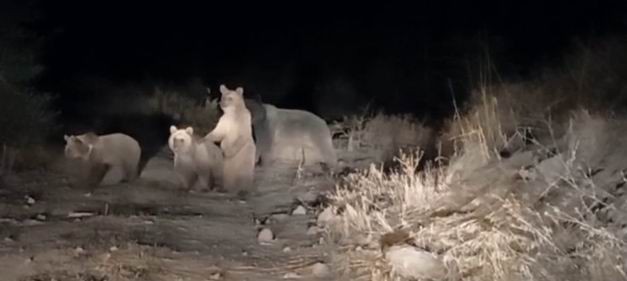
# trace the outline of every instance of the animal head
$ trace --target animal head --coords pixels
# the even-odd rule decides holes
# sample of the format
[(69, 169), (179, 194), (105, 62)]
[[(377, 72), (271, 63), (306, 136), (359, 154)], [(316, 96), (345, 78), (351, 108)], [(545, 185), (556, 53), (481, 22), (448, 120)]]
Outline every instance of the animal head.
[(245, 107), (244, 101), (243, 92), (244, 91), (242, 87), (237, 87), (234, 91), (229, 89), (225, 85), (221, 85), (220, 88), (221, 95), (220, 104), (221, 109), (225, 112), (232, 111), (240, 107)]
[(182, 153), (187, 152), (191, 149), (193, 140), (193, 134), (194, 132), (192, 127), (188, 127), (184, 129), (180, 129), (173, 125), (170, 128), (170, 136), (168, 141), (169, 147), (174, 153)]
[(95, 140), (97, 140), (97, 136), (92, 134), (76, 135), (63, 135), (66, 142), (64, 153), (67, 158), (76, 159), (80, 158), (83, 159), (88, 159), (92, 151)]

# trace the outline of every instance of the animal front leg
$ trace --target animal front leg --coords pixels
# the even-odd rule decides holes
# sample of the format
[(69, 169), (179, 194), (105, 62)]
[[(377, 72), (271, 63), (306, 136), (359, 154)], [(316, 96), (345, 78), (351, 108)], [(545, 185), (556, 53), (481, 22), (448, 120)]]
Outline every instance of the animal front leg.
[(184, 190), (189, 191), (193, 188), (194, 184), (196, 183), (197, 177), (194, 172), (188, 171), (178, 171), (177, 176), (178, 174), (179, 181), (181, 186)]
[(110, 169), (111, 166), (107, 164), (93, 164), (90, 168), (88, 176), (85, 183), (87, 188), (94, 189), (99, 186), (105, 176)]

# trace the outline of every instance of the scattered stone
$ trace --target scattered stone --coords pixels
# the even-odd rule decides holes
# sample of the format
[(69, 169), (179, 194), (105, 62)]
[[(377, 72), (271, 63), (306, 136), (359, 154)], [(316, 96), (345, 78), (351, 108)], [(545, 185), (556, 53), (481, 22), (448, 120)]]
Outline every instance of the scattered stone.
[(317, 224), (320, 226), (324, 226), (331, 222), (335, 217), (331, 206), (330, 206), (326, 208), (318, 215), (317, 222)]
[(289, 217), (289, 215), (285, 213), (275, 213), (277, 214), (272, 214), (270, 218), (275, 221), (280, 222), (288, 219)]
[(209, 276), (209, 280), (218, 280), (222, 279), (222, 274), (219, 272), (217, 272)]
[(292, 211), (292, 215), (294, 216), (299, 215), (305, 215), (307, 214), (307, 210), (301, 205), (297, 205), (299, 206), (297, 207)]
[(5, 237), (4, 240), (5, 243), (11, 243), (15, 241), (10, 237)]
[(79, 246), (74, 249), (74, 252), (75, 256), (79, 256), (85, 254), (86, 252), (83, 248)]
[(286, 253), (289, 252), (291, 252), (291, 248), (288, 246), (286, 246), (282, 251)]
[(275, 238), (274, 233), (268, 228), (263, 228), (258, 234), (257, 238), (259, 243), (265, 243), (272, 242)]
[(94, 216), (94, 213), (88, 212), (70, 212), (67, 217), (70, 218), (81, 218)]
[(27, 219), (22, 222), (22, 225), (27, 226), (40, 225), (44, 223), (38, 220), (31, 219)]
[(283, 277), (283, 279), (299, 279), (303, 277), (297, 273), (291, 272), (290, 273), (286, 273)]
[(242, 250), (242, 256), (248, 256), (248, 252), (246, 250)]
[(32, 205), (36, 203), (36, 200), (30, 196), (26, 195), (25, 198), (28, 205)]
[(113, 246), (108, 249), (112, 252), (114, 252), (118, 250), (118, 247), (117, 246)]
[(391, 267), (393, 272), (404, 278), (411, 279), (421, 279), (442, 280), (446, 275), (446, 268), (442, 262), (429, 252), (404, 244), (406, 245), (394, 245), (385, 251), (385, 257), (388, 261)]
[(315, 226), (310, 226), (308, 229), (306, 234), (309, 235), (314, 235), (318, 234), (321, 230), (320, 228), (314, 225)]
[(41, 221), (45, 221), (47, 217), (43, 214), (37, 214), (36, 217), (37, 220)]
[(326, 264), (319, 262), (312, 266), (312, 273), (315, 277), (322, 278), (326, 278), (330, 277), (331, 273), (330, 269), (329, 268)]

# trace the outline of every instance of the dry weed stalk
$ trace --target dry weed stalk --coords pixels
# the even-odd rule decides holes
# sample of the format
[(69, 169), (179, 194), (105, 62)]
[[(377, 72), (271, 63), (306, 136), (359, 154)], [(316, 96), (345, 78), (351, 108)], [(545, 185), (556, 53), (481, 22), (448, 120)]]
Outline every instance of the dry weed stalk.
[[(408, 230), (416, 245), (438, 255), (448, 266), (448, 280), (627, 280), (623, 259), (627, 253), (624, 241), (618, 237), (623, 228), (615, 228), (600, 220), (602, 213), (611, 211), (613, 204), (607, 202), (608, 192), (595, 182), (614, 187), (606, 178), (591, 178), (590, 174), (599, 164), (613, 167), (601, 158), (611, 154), (594, 147), (614, 138), (602, 137), (603, 130), (617, 131), (593, 121), (578, 120), (580, 127), (564, 131), (565, 135), (554, 136), (552, 146), (563, 150), (540, 158), (534, 155), (544, 155), (549, 148), (536, 145), (517, 152), (506, 159), (494, 157), (493, 149), (507, 142), (501, 130), (496, 101), (484, 97), (482, 107), (457, 120), (456, 126), (461, 134), (457, 139), (464, 147), (450, 161), (449, 166), (426, 170), (416, 174), (414, 167), (420, 154), (407, 154), (397, 159), (401, 168), (387, 175), (373, 165), (367, 170), (348, 175), (345, 186), (338, 186), (334, 200), (342, 212), (328, 232), (340, 245), (335, 259), (342, 267), (340, 271), (351, 277), (366, 280), (396, 280), (378, 249), (377, 238), (398, 228)], [(614, 185), (623, 182), (622, 176), (614, 176)], [(434, 213), (445, 206), (446, 212)]]

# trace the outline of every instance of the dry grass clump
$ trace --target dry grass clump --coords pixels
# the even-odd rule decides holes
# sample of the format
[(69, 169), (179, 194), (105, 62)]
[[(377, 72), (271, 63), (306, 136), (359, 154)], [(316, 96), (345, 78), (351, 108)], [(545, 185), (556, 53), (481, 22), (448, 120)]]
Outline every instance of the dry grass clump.
[(156, 88), (154, 93), (149, 101), (150, 106), (154, 111), (172, 116), (182, 124), (186, 126), (193, 126), (198, 133), (203, 135), (211, 131), (216, 124), (220, 115), (217, 100), (210, 100), (208, 97), (201, 103), (196, 100), (181, 93), (173, 91), (163, 91), (159, 88)]
[(503, 117), (499, 117), (497, 100), (483, 94), (482, 106), (457, 119), (456, 127), (463, 133), (455, 137), (461, 148), (451, 158), (448, 166), (428, 168), (415, 175), (415, 170), (420, 154), (407, 154), (397, 160), (402, 168), (389, 174), (374, 168), (347, 176), (345, 185), (338, 187), (334, 199), (340, 214), (329, 230), (332, 240), (339, 243), (336, 259), (343, 273), (352, 279), (369, 280), (399, 280), (390, 270), (395, 267), (385, 259), (377, 240), (387, 233), (400, 230), (410, 234), (412, 244), (434, 254), (447, 268), (446, 280), (626, 280), (624, 259), (626, 252), (623, 227), (627, 222), (623, 174), (627, 152), (619, 143), (627, 120), (612, 120), (582, 111), (575, 112), (567, 123), (547, 122), (546, 130), (552, 132), (551, 143), (520, 143), (518, 148), (506, 157), (494, 152), (507, 144), (508, 139), (504, 133)]
[(357, 150), (366, 150), (376, 154), (377, 161), (384, 162), (390, 160), (401, 150), (416, 147), (421, 147), (425, 148), (431, 144), (433, 137), (433, 130), (419, 122), (418, 122), (408, 115), (387, 115), (380, 112), (374, 115), (364, 114), (360, 116), (344, 117), (343, 121), (335, 125), (337, 131), (341, 132), (341, 137), (346, 138), (346, 149), (350, 152)]

